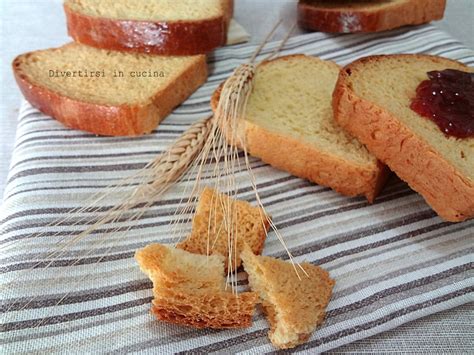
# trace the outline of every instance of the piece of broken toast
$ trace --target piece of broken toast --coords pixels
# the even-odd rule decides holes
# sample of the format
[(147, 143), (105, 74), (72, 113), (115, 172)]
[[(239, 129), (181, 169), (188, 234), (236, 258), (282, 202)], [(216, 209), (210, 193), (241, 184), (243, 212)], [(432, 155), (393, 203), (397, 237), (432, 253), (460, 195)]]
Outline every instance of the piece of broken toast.
[[(273, 345), (281, 349), (291, 348), (306, 342), (314, 331), (324, 320), (326, 308), (330, 299), (334, 282), (325, 270), (308, 263), (297, 265), (269, 257), (255, 255), (261, 253), (270, 221), (262, 209), (253, 207), (247, 202), (236, 200), (209, 188), (205, 188), (200, 198), (193, 221), (193, 229), (191, 235), (175, 249), (159, 244), (152, 244), (136, 252), (136, 258), (141, 268), (153, 282), (153, 294), (152, 311), (159, 320), (199, 328), (241, 328), (250, 327), (255, 306), (260, 300), (270, 323), (269, 337)], [(232, 293), (226, 282), (225, 273), (235, 271), (242, 263), (249, 276), (249, 284), (252, 292)], [(231, 225), (228, 221), (229, 211), (235, 215)], [(235, 226), (234, 233), (229, 233), (229, 225)]]
[[(225, 266), (226, 272), (230, 268), (231, 272), (237, 269), (241, 264), (240, 254), (245, 243), (249, 246), (254, 254), (261, 254), (270, 224), (264, 211), (260, 208), (254, 207), (248, 202), (234, 199), (224, 194), (219, 193), (215, 190), (206, 187), (200, 197), (193, 220), (191, 235), (185, 240), (177, 245), (177, 248), (183, 249), (191, 253), (207, 255), (221, 255), (225, 257)], [(230, 232), (229, 223), (226, 218), (229, 214), (231, 210), (235, 217), (235, 230)]]
[(226, 287), (226, 282), (224, 268), (224, 257), (220, 255), (204, 256), (159, 244), (151, 244), (136, 252), (135, 257), (142, 271), (152, 280), (154, 299), (152, 303), (152, 312), (159, 320), (199, 328), (212, 328), (217, 329), (250, 327), (258, 295), (252, 292), (245, 292), (237, 294), (231, 292), (230, 287)]
[(248, 274), (249, 282), (251, 290), (258, 293), (264, 310), (270, 324), (269, 337), (273, 345), (281, 349), (292, 348), (307, 341), (316, 327), (322, 324), (325, 316), (325, 311), (331, 297), (333, 287), (335, 283), (330, 277), (328, 272), (317, 266), (307, 263), (293, 266), (292, 263), (265, 256), (256, 256), (249, 248), (245, 248), (241, 255), (245, 270)]

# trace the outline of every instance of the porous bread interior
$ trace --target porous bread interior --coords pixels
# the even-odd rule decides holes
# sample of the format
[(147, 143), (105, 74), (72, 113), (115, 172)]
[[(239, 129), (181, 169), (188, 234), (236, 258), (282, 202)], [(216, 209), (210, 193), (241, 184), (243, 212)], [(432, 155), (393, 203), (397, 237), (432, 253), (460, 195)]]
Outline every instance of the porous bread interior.
[[(23, 57), (19, 68), (32, 82), (68, 97), (78, 100), (98, 104), (115, 105), (149, 103), (155, 95), (176, 80), (181, 73), (199, 60), (201, 56), (162, 56), (128, 53), (98, 49), (79, 44), (74, 43), (58, 48), (39, 51), (28, 54)], [(97, 77), (80, 77), (78, 72), (75, 77), (50, 77), (50, 70), (70, 71), (72, 76), (74, 71), (104, 71), (104, 75)], [(114, 70), (124, 72), (124, 77), (114, 77)], [(150, 70), (152, 74), (163, 72), (163, 77), (150, 77)], [(148, 77), (136, 77), (138, 73), (145, 72)]]
[(327, 10), (343, 11), (350, 10), (377, 10), (381, 8), (386, 8), (408, 2), (414, 0), (348, 0), (302, 0), (301, 2), (315, 7)]
[[(193, 253), (221, 255), (225, 257), (225, 269), (230, 263), (232, 271), (239, 267), (241, 263), (240, 254), (243, 249), (243, 243), (249, 245), (254, 253), (260, 254), (265, 240), (268, 227), (264, 211), (257, 207), (253, 207), (249, 202), (234, 199), (224, 194), (219, 193), (215, 190), (206, 187), (203, 191), (200, 196), (195, 215), (193, 219), (191, 235), (184, 241), (176, 246)], [(235, 233), (232, 237), (237, 239), (237, 243), (233, 240), (231, 245), (234, 250), (230, 251), (229, 244), (229, 236), (228, 229), (225, 223), (225, 210), (235, 211), (236, 221), (236, 229)]]
[(256, 303), (258, 299), (256, 293), (246, 292), (236, 295), (230, 292), (213, 293), (201, 294), (190, 291), (185, 293), (172, 289), (168, 289), (163, 292), (157, 293), (152, 303), (153, 304), (152, 311), (158, 319), (165, 321), (198, 328), (230, 329), (235, 328), (246, 328), (250, 326)]
[(232, 293), (230, 287), (226, 287), (223, 257), (218, 255), (206, 256), (191, 253), (160, 244), (151, 244), (136, 252), (135, 257), (141, 268), (153, 282), (153, 291), (154, 297), (152, 310), (158, 319), (174, 323), (201, 328), (240, 328), (250, 326), (257, 298), (254, 292)]
[(67, 0), (66, 4), (73, 10), (90, 16), (114, 19), (152, 21), (201, 20), (223, 16), (223, 0), (155, 0), (151, 1), (147, 0)]
[(334, 63), (303, 55), (295, 55), (274, 60), (258, 66), (254, 81), (254, 87), (249, 99), (245, 114), (245, 119), (268, 130), (284, 136), (289, 136), (301, 142), (312, 146), (318, 150), (333, 155), (358, 166), (376, 166), (376, 160), (361, 143), (344, 132), (334, 121), (332, 106), (332, 93), (337, 80), (340, 68)]
[[(224, 292), (226, 283), (224, 269), (224, 258), (218, 255), (214, 255), (206, 257), (159, 244), (151, 244), (140, 250), (136, 254), (136, 258), (142, 270), (153, 280), (160, 280), (159, 276), (164, 277), (167, 281), (175, 283), (173, 287), (175, 290), (183, 288), (192, 292)], [(168, 278), (166, 275), (173, 276)]]
[(435, 70), (443, 70), (449, 68), (474, 72), (472, 68), (467, 68), (461, 64), (438, 57), (399, 56), (371, 60), (367, 63), (354, 65), (350, 77), (350, 84), (356, 95), (379, 106), (389, 112), (413, 132), (418, 137), (424, 141), (465, 176), (474, 181), (474, 138), (459, 139), (455, 137), (445, 135), (434, 122), (419, 115), (410, 108), (411, 102), (416, 94), (416, 89), (421, 82), (428, 79), (427, 72)]
[(261, 300), (271, 326), (270, 337), (272, 343), (280, 348), (290, 348), (302, 343), (307, 340), (316, 327), (324, 321), (325, 311), (330, 299), (334, 282), (326, 271), (317, 266), (306, 263), (301, 264), (307, 274), (306, 275), (297, 267), (300, 277), (296, 274), (295, 269), (291, 263), (265, 256), (256, 256), (247, 247), (241, 255), (244, 265), (244, 269), (248, 273), (249, 283), (252, 290), (258, 293)]

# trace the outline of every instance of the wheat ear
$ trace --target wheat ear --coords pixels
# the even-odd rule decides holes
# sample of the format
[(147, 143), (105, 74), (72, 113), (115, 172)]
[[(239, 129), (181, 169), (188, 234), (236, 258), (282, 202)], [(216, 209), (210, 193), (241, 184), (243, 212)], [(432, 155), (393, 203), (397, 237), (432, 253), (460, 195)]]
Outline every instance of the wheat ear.
[[(99, 230), (103, 226), (120, 220), (124, 214), (137, 207), (139, 212), (134, 214), (131, 220), (137, 220), (142, 216), (145, 210), (149, 207), (177, 181), (181, 178), (184, 172), (188, 169), (192, 162), (201, 151), (211, 129), (213, 120), (212, 116), (195, 123), (183, 133), (175, 143), (144, 168), (153, 172), (152, 175), (155, 179), (143, 182), (124, 197), (121, 203), (111, 208), (99, 219), (79, 234), (66, 241), (42, 260), (51, 260), (43, 267), (47, 268), (67, 251), (67, 248), (73, 246), (86, 237), (93, 235), (92, 232)], [(66, 266), (65, 272), (90, 254), (97, 248), (103, 245), (106, 240), (105, 236), (120, 233), (126, 233), (130, 228), (123, 230), (115, 228), (110, 231), (100, 235), (101, 237), (92, 242), (90, 251), (74, 260), (74, 262)], [(7, 287), (23, 275), (42, 265), (45, 261), (40, 261), (31, 267), (24, 270), (15, 279), (4, 285), (0, 289)], [(36, 299), (32, 298), (19, 309), (24, 309)], [(14, 303), (9, 306), (4, 314), (6, 315), (18, 303)], [(70, 293), (66, 293), (56, 305), (60, 305)], [(117, 192), (117, 185), (110, 188), (113, 194)], [(51, 286), (57, 285), (59, 279), (59, 275), (56, 280), (52, 282)], [(105, 192), (104, 196), (97, 200), (103, 200), (110, 192)], [(55, 226), (61, 224), (60, 220), (54, 223)], [(82, 282), (87, 276), (85, 276), (76, 283)], [(102, 260), (103, 256), (97, 260), (97, 264)], [(67, 239), (67, 234), (60, 241)], [(129, 186), (128, 182), (125, 187)]]

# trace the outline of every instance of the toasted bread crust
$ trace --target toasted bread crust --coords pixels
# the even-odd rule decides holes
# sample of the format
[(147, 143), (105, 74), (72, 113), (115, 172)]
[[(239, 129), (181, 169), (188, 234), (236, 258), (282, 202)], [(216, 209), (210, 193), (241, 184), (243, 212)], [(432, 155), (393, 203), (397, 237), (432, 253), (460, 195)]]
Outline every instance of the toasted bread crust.
[(67, 21), (68, 33), (76, 42), (99, 48), (114, 50), (166, 55), (188, 55), (205, 54), (220, 46), (225, 45), (227, 38), (227, 31), (233, 9), (233, 1), (228, 1), (230, 5), (226, 6), (226, 13), (219, 17), (193, 21), (164, 21), (160, 22), (110, 19), (90, 16), (75, 11), (66, 4), (64, 6)]
[[(205, 301), (209, 303), (213, 302), (222, 303), (226, 297), (227, 301), (240, 306), (233, 308), (229, 307), (234, 312), (223, 314), (215, 315), (210, 315), (204, 310), (199, 314), (189, 314), (177, 312), (176, 309), (157, 306), (156, 301), (153, 301), (151, 312), (155, 315), (157, 319), (167, 322), (195, 328), (200, 329), (206, 328), (217, 329), (232, 329), (247, 328), (251, 326), (255, 306), (258, 301), (258, 294), (251, 292), (243, 292), (237, 296), (230, 293), (227, 295), (209, 295)], [(199, 304), (203, 300), (195, 299), (188, 294), (189, 302), (194, 302), (194, 305)]]
[[(347, 66), (341, 71), (333, 96), (333, 107), (336, 121), (350, 133), (361, 141), (379, 159), (390, 167), (398, 176), (409, 184), (411, 188), (421, 194), (432, 208), (443, 218), (448, 221), (455, 222), (461, 221), (474, 217), (474, 182), (460, 173), (451, 163), (446, 160), (420, 137), (413, 132), (388, 111), (367, 100), (361, 98), (352, 90), (349, 80), (351, 69), (355, 66), (365, 62), (377, 60), (387, 56), (371, 56), (359, 60)], [(426, 56), (420, 55), (421, 60)]]
[[(384, 165), (378, 162), (376, 171), (359, 166), (351, 165), (337, 157), (320, 151), (293, 138), (271, 132), (242, 118), (238, 125), (238, 134), (246, 144), (246, 151), (250, 154), (277, 168), (320, 185), (327, 186), (344, 195), (351, 196), (364, 195), (371, 204), (382, 188), (388, 177), (389, 171)], [(211, 98), (211, 106), (215, 113), (219, 102), (220, 94), (223, 85), (221, 84)]]
[(378, 32), (392, 29), (407, 25), (416, 25), (442, 19), (443, 17), (446, 5), (446, 0), (411, 0), (403, 3), (390, 5), (376, 10), (369, 10), (371, 9), (346, 11), (341, 9), (330, 9), (309, 4), (305, 1), (300, 0), (298, 4), (298, 21), (301, 27), (309, 30), (313, 30), (325, 32), (340, 33), (367, 32)]
[(82, 130), (100, 135), (111, 136), (134, 136), (149, 133), (177, 106), (193, 93), (196, 89), (207, 80), (207, 66), (205, 56), (199, 56), (195, 63), (182, 73), (174, 83), (170, 83), (169, 87), (163, 89), (153, 97), (151, 102), (140, 105), (116, 105), (118, 106), (91, 103), (72, 98), (39, 85), (31, 81), (21, 68), (22, 62), (35, 52), (31, 52), (19, 56), (14, 60), (12, 65), (15, 78), (22, 93), (31, 104), (42, 112), (54, 118), (70, 128)]

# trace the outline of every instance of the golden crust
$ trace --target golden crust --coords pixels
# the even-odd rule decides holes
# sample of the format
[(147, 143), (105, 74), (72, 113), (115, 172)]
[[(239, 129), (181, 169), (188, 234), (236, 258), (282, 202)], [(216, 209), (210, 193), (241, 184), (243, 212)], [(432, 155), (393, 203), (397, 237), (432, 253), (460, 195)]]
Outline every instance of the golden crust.
[[(351, 196), (364, 195), (371, 204), (383, 187), (389, 175), (389, 170), (378, 161), (376, 169), (369, 169), (365, 167), (354, 165), (335, 156), (320, 151), (315, 148), (290, 137), (276, 134), (250, 122), (242, 119), (238, 126), (239, 136), (244, 137), (247, 152), (252, 155), (277, 168), (320, 185), (327, 186), (344, 195)], [(221, 90), (223, 85), (221, 84), (211, 98), (211, 106), (215, 113), (218, 105)]]
[(205, 54), (220, 46), (226, 45), (227, 37), (227, 31), (233, 11), (233, 0), (222, 0), (223, 14), (219, 17), (193, 21), (164, 21), (160, 22), (148, 21), (120, 20), (90, 16), (74, 11), (65, 2), (64, 7), (69, 35), (77, 42), (98, 48), (165, 55), (188, 55)]
[(275, 167), (323, 186), (327, 186), (344, 195), (351, 196), (363, 195), (372, 203), (382, 187), (388, 173), (382, 164), (378, 163), (378, 169), (366, 169), (360, 166), (352, 165), (342, 159), (320, 151), (295, 139), (270, 132), (250, 122), (242, 120), (248, 152)]
[(19, 56), (14, 60), (12, 65), (15, 78), (20, 89), (27, 100), (42, 112), (54, 118), (70, 128), (87, 131), (95, 134), (109, 136), (134, 136), (149, 133), (177, 106), (181, 103), (207, 80), (207, 67), (205, 55), (196, 56), (196, 61), (181, 73), (179, 77), (166, 88), (157, 92), (150, 103), (141, 105), (112, 105), (98, 104), (77, 100), (34, 83), (21, 69), (22, 63), (35, 52), (30, 52)]
[(298, 4), (298, 21), (301, 27), (310, 30), (338, 33), (367, 32), (376, 32), (388, 30), (407, 25), (416, 25), (442, 19), (443, 18), (446, 5), (446, 0), (410, 0), (396, 4), (390, 4), (385, 7), (377, 9), (370, 9), (370, 5), (364, 9), (352, 9), (349, 11), (337, 8), (328, 8), (324, 6), (319, 7), (311, 2), (300, 0)]
[[(352, 90), (350, 82), (350, 74), (352, 69), (357, 66), (372, 61), (380, 60), (387, 56), (374, 56), (361, 59), (347, 66), (341, 71), (333, 96), (333, 106), (337, 122), (351, 134), (361, 141), (379, 159), (390, 167), (398, 176), (409, 184), (411, 188), (421, 194), (432, 208), (445, 220), (455, 222), (461, 221), (474, 217), (474, 182), (462, 174), (449, 162), (423, 140), (408, 128), (393, 115), (383, 108), (367, 100), (361, 98)], [(420, 60), (427, 56), (420, 55)], [(442, 57), (443, 62), (448, 60)]]

